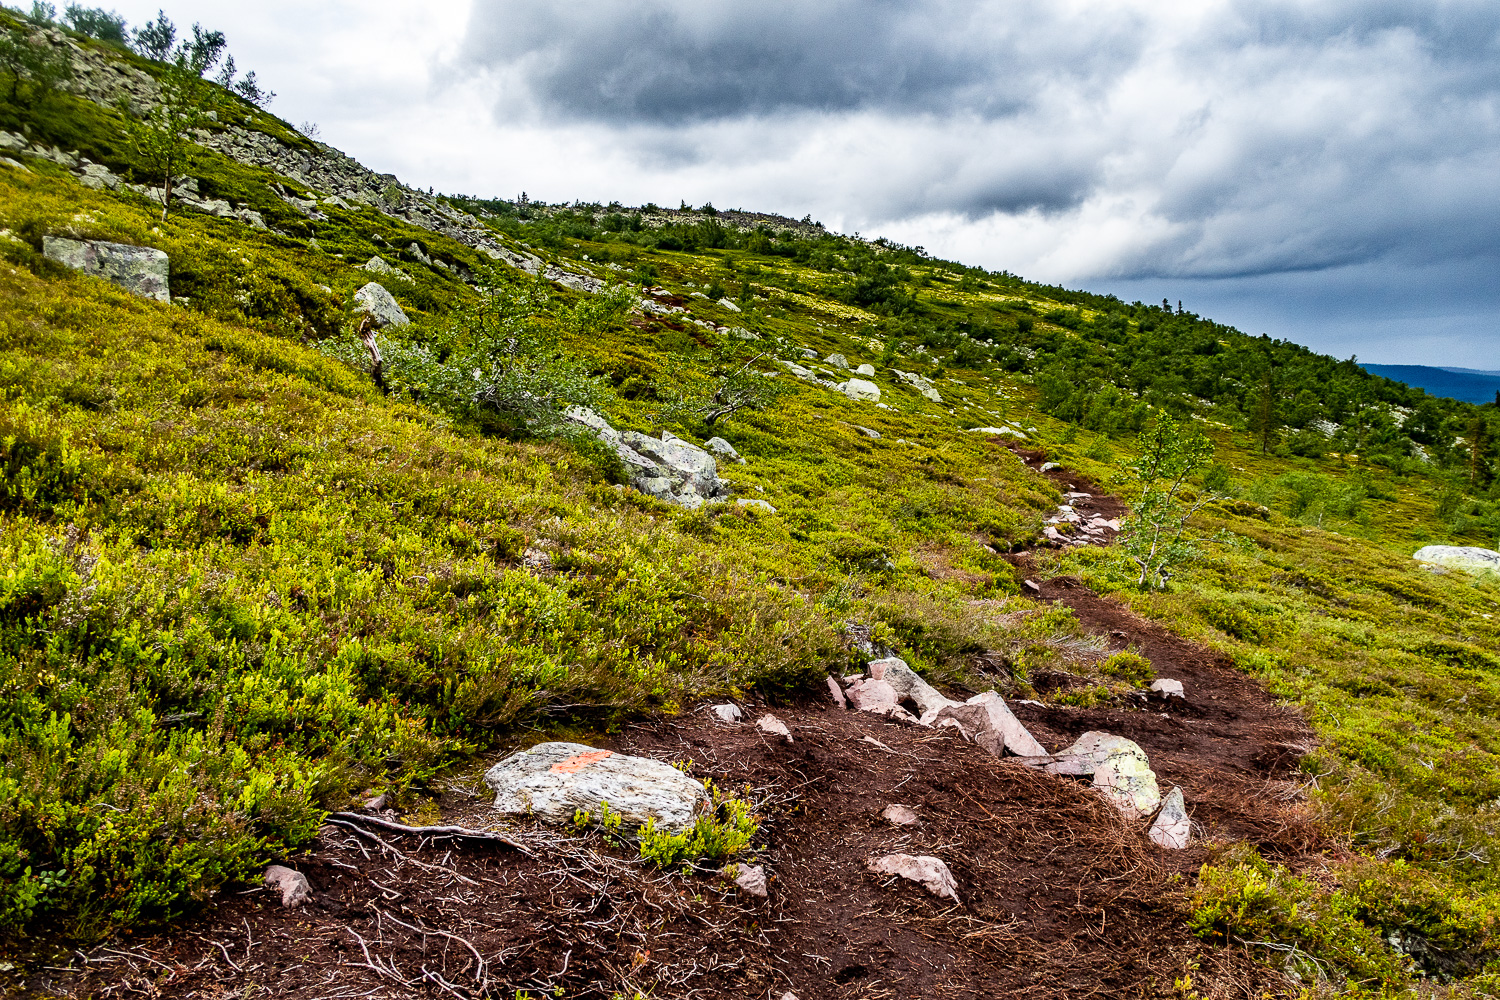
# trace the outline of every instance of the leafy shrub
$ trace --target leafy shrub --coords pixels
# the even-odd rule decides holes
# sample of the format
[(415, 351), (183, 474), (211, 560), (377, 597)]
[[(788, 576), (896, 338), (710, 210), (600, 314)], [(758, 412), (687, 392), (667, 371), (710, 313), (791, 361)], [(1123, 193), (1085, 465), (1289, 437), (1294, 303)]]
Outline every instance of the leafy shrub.
[(656, 830), (654, 816), (638, 832), (640, 855), (642, 859), (659, 867), (706, 864), (714, 868), (748, 848), (760, 827), (760, 818), (747, 798), (723, 793), (710, 781), (704, 781), (713, 805), (712, 810), (697, 817), (692, 828), (681, 835)]
[(1269, 602), (1252, 594), (1221, 598), (1202, 605), (1201, 612), (1205, 620), (1221, 631), (1237, 639), (1261, 645), (1279, 643), (1296, 632), (1296, 622), (1284, 610)]
[(1145, 687), (1155, 676), (1155, 671), (1149, 659), (1136, 653), (1128, 651), (1121, 651), (1110, 656), (1099, 664), (1099, 669), (1101, 673), (1121, 680), (1134, 687)]

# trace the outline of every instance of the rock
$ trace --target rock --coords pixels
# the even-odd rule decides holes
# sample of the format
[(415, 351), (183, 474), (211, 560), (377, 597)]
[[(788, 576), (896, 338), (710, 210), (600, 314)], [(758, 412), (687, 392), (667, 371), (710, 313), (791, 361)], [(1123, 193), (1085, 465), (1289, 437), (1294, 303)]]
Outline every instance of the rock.
[(305, 875), (292, 869), (277, 864), (266, 867), (262, 881), (266, 886), (279, 890), (281, 894), (281, 903), (284, 908), (295, 908), (304, 904), (311, 894), (311, 886)]
[(354, 295), (355, 311), (369, 315), (373, 324), (377, 329), (387, 327), (408, 325), (410, 321), (396, 300), (384, 286), (372, 281), (361, 288)]
[(635, 432), (618, 432), (594, 411), (580, 407), (572, 407), (564, 412), (565, 419), (588, 428), (616, 452), (630, 476), (631, 485), (642, 492), (667, 502), (693, 510), (706, 502), (726, 498), (729, 493), (729, 484), (718, 477), (716, 461), (709, 452), (665, 432), (660, 440)]
[(1186, 812), (1183, 794), (1180, 787), (1174, 786), (1164, 799), (1159, 813), (1148, 831), (1148, 837), (1156, 844), (1167, 849), (1183, 849), (1188, 846), (1191, 832), (1191, 822)]
[(425, 254), (419, 243), (412, 242), (407, 249), (407, 252), (420, 262), (428, 266), (433, 266), (434, 262), (430, 257)]
[(704, 448), (712, 453), (737, 461), (744, 465), (744, 461), (733, 446), (721, 437), (714, 437), (705, 442)]
[(846, 693), (849, 702), (856, 710), (884, 714), (889, 714), (900, 707), (897, 693), (891, 685), (882, 679), (861, 678), (850, 685)]
[(861, 379), (851, 379), (842, 385), (842, 392), (852, 400), (876, 402), (880, 400), (881, 392), (878, 386), (871, 382)]
[(740, 865), (733, 866), (738, 869), (734, 879), (735, 885), (741, 890), (751, 895), (761, 898), (768, 898), (768, 885), (763, 866)]
[(1061, 464), (1054, 462), (1047, 462), (1042, 465), (1040, 471), (1044, 473), (1061, 468)]
[(1100, 765), (1112, 754), (1121, 750), (1131, 750), (1144, 756), (1139, 746), (1131, 740), (1097, 731), (1089, 731), (1080, 736), (1073, 745), (1052, 756), (1039, 758), (1026, 763), (1042, 768), (1053, 774), (1091, 777)]
[(860, 364), (855, 370), (856, 374), (871, 377), (876, 376), (876, 370), (873, 365), (867, 364)]
[(1139, 819), (1148, 816), (1160, 806), (1161, 798), (1156, 778), (1145, 753), (1133, 743), (1131, 747), (1120, 747), (1108, 755), (1094, 770), (1093, 786), (1130, 819)]
[(730, 311), (739, 314), (742, 310), (737, 304), (725, 296), (719, 300), (717, 304)]
[(1413, 557), (1417, 561), (1429, 564), (1443, 566), (1477, 573), (1487, 571), (1500, 573), (1500, 552), (1486, 548), (1439, 545), (1430, 545), (1418, 550)]
[(397, 278), (398, 280), (411, 281), (410, 276), (400, 269), (392, 265), (378, 255), (371, 258), (366, 264), (362, 265), (362, 269), (370, 273)]
[(872, 680), (885, 682), (895, 691), (898, 703), (909, 699), (915, 703), (925, 724), (930, 724), (929, 715), (936, 716), (943, 708), (960, 704), (943, 696), (918, 675), (900, 658), (886, 658), (868, 663), (869, 676)]
[(49, 259), (87, 274), (103, 278), (133, 294), (163, 302), (170, 302), (169, 280), (170, 266), (168, 254), (153, 248), (98, 241), (43, 236), (43, 254)]
[(120, 178), (102, 164), (89, 163), (83, 166), (79, 180), (82, 185), (97, 190), (113, 190), (118, 188), (120, 184)]
[(879, 432), (867, 427), (859, 425), (850, 425), (857, 431), (866, 437), (873, 440), (879, 440), (882, 436)]
[(1001, 697), (994, 691), (976, 695), (963, 704), (951, 703), (934, 713), (930, 721), (935, 724), (949, 718), (959, 723), (965, 735), (995, 757), (1003, 756), (1006, 751), (1024, 758), (1046, 757), (1047, 752), (1014, 715)]
[(1027, 435), (1013, 428), (1006, 426), (989, 426), (969, 429), (971, 433), (979, 433), (997, 436), (1007, 436), (1014, 437), (1021, 440), (1026, 440)]
[(769, 734), (782, 736), (791, 741), (792, 737), (789, 729), (785, 723), (773, 715), (767, 714), (760, 718), (757, 723), (759, 729)]
[(777, 509), (768, 502), (760, 499), (752, 498), (742, 498), (735, 501), (737, 505), (743, 507), (751, 507), (763, 510), (772, 514), (777, 513)]
[(1185, 698), (1185, 690), (1183, 684), (1180, 680), (1165, 678), (1159, 678), (1150, 685), (1151, 691), (1165, 698)]
[(1025, 588), (1036, 593), (1040, 593), (1040, 585), (1035, 581), (1028, 579), (1023, 581)]
[(808, 369), (791, 361), (785, 360), (780, 360), (776, 362), (785, 368), (796, 377), (808, 381), (819, 381), (816, 375)]
[(960, 902), (956, 889), (956, 883), (947, 865), (939, 858), (928, 856), (913, 856), (905, 854), (894, 854), (866, 862), (868, 870), (877, 874), (895, 875), (921, 884), (934, 895), (950, 898), (956, 903)]
[(851, 367), (846, 357), (839, 353), (832, 353), (825, 359), (825, 363), (832, 365), (834, 367), (847, 370)]
[(897, 826), (907, 826), (916, 825), (920, 822), (917, 814), (909, 807), (902, 804), (891, 804), (886, 807), (882, 813), (882, 817), (888, 822)]
[(732, 724), (742, 722), (743, 715), (742, 710), (736, 705), (732, 703), (725, 703), (711, 707), (711, 712), (723, 722)]
[(690, 830), (697, 816), (710, 807), (709, 799), (701, 783), (669, 765), (652, 759), (615, 753), (574, 743), (553, 742), (540, 744), (500, 761), (485, 774), (485, 782), (497, 792), (493, 807), (503, 815), (536, 818), (557, 825), (570, 824), (580, 810), (589, 811), (597, 818), (600, 804), (607, 801), (612, 811), (622, 817), (622, 828), (632, 833), (654, 817), (659, 830), (676, 834)]
[(832, 699), (839, 708), (847, 710), (849, 705), (844, 693), (837, 680), (830, 675), (827, 679)]
[(911, 385), (918, 392), (932, 402), (941, 404), (943, 400), (940, 394), (934, 387), (930, 380), (918, 374), (892, 369), (892, 374)]

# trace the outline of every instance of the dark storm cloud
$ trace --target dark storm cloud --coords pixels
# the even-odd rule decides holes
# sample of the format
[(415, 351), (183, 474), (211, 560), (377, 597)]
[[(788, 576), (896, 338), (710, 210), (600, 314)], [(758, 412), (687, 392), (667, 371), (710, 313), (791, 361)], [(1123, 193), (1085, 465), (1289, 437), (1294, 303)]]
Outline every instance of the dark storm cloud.
[[(496, 81), (499, 118), (585, 130), (646, 170), (739, 186), (714, 197), (726, 203), (782, 191), (861, 232), (899, 231), (940, 252), (982, 254), (976, 262), (1068, 282), (1233, 282), (1246, 289), (1263, 277), (1358, 273), (1370, 281), (1419, 267), (1439, 298), (1469, 301), (1500, 251), (1500, 11), (1492, 0), (1193, 0), (1075, 0), (585, 0), (567, 5), (537, 0), (476, 0), (464, 46), (464, 64)], [(1330, 280), (1326, 306), (1359, 300), (1356, 285)]]
[(466, 45), (467, 58), (478, 65), (517, 67), (531, 96), (548, 113), (611, 123), (675, 124), (792, 111), (840, 112), (869, 109), (950, 114), (961, 110), (989, 117), (1014, 113), (1028, 102), (1044, 73), (1089, 76), (1130, 65), (1139, 29), (1133, 18), (1118, 18), (1109, 24), (1079, 22), (1052, 33), (1038, 26), (1062, 26), (1046, 3), (945, 0), (584, 0), (564, 5), (544, 0), (477, 0)]

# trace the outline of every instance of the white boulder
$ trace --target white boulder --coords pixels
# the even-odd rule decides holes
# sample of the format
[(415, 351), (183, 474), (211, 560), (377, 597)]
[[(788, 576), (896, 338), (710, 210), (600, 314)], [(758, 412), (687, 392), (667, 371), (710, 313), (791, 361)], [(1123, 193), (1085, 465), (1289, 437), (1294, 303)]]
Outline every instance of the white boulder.
[(866, 862), (871, 873), (898, 876), (921, 884), (934, 895), (949, 898), (956, 903), (960, 902), (956, 889), (956, 882), (948, 866), (941, 859), (930, 856), (915, 856), (904, 854), (893, 854)]
[(1168, 678), (1158, 678), (1150, 686), (1150, 690), (1164, 698), (1185, 698), (1185, 690), (1182, 681)]
[(934, 714), (931, 721), (940, 724), (945, 721), (956, 722), (965, 736), (994, 756), (1003, 756), (1006, 751), (1024, 758), (1046, 757), (1047, 751), (1015, 716), (998, 693), (991, 691), (975, 696), (962, 705), (951, 703)]
[(914, 702), (918, 710), (918, 715), (926, 725), (932, 723), (928, 716), (935, 717), (943, 708), (960, 704), (947, 698), (927, 683), (901, 659), (892, 657), (868, 662), (868, 678), (877, 681), (883, 681), (894, 690), (898, 702), (908, 700)]
[(825, 363), (829, 364), (836, 368), (847, 369), (851, 367), (846, 357), (840, 353), (835, 353), (830, 355), (825, 359)]
[(170, 302), (169, 278), (170, 262), (165, 252), (152, 248), (90, 240), (77, 240), (48, 236), (43, 236), (43, 253), (45, 257), (72, 269), (103, 278), (133, 294), (163, 302)]
[(851, 379), (842, 384), (842, 392), (851, 399), (858, 401), (878, 402), (881, 396), (881, 392), (878, 386), (873, 383), (863, 379)]
[(771, 714), (766, 714), (757, 721), (757, 725), (760, 730), (769, 734), (785, 737), (790, 742), (792, 738), (789, 728), (783, 721)]
[(587, 428), (616, 452), (630, 477), (631, 485), (640, 491), (664, 501), (693, 510), (707, 502), (725, 499), (729, 493), (729, 484), (718, 477), (716, 460), (708, 451), (665, 432), (659, 440), (637, 432), (618, 432), (593, 410), (574, 406), (564, 412), (565, 419)]
[(371, 281), (354, 293), (355, 310), (369, 316), (373, 325), (377, 328), (409, 325), (410, 320), (390, 292), (381, 284)]
[(657, 828), (674, 834), (690, 830), (697, 816), (711, 805), (702, 784), (672, 766), (653, 759), (620, 754), (575, 743), (554, 742), (541, 744), (501, 760), (486, 773), (484, 780), (495, 792), (494, 809), (507, 816), (534, 817), (556, 825), (570, 824), (579, 811), (588, 811), (598, 820), (602, 803), (608, 803), (612, 812), (621, 816), (624, 831), (632, 833), (654, 817)]
[(740, 723), (743, 717), (742, 710), (736, 705), (731, 702), (712, 706), (711, 711), (720, 721), (730, 724)]
[(876, 370), (873, 365), (867, 364), (860, 364), (855, 370), (856, 374), (873, 378), (876, 374)]
[(1417, 561), (1431, 565), (1437, 565), (1477, 573), (1486, 571), (1500, 573), (1500, 552), (1486, 548), (1439, 545), (1430, 545), (1420, 549), (1412, 556)]

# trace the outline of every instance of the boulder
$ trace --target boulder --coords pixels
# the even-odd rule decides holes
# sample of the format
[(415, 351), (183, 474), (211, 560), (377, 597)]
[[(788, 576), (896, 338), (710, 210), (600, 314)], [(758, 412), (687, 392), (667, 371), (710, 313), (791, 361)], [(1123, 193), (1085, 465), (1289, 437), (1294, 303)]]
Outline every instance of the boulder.
[(832, 700), (839, 708), (847, 710), (849, 706), (843, 690), (835, 677), (829, 676), (827, 680)]
[(1131, 750), (1144, 756), (1139, 746), (1131, 740), (1097, 731), (1083, 733), (1072, 745), (1055, 755), (1036, 758), (1026, 762), (1032, 766), (1040, 767), (1053, 774), (1089, 777), (1093, 776), (1100, 765), (1112, 754), (1121, 750)]
[(410, 321), (391, 293), (382, 285), (373, 281), (360, 288), (354, 295), (355, 311), (368, 315), (376, 328), (408, 325)]
[(1167, 849), (1185, 849), (1188, 845), (1191, 832), (1191, 822), (1186, 812), (1183, 794), (1180, 787), (1174, 786), (1164, 799), (1160, 811), (1148, 831), (1149, 838), (1158, 845)]
[(716, 460), (708, 451), (667, 433), (659, 440), (637, 432), (618, 432), (594, 411), (581, 407), (572, 407), (564, 412), (565, 419), (587, 428), (616, 452), (629, 475), (631, 485), (642, 492), (667, 502), (693, 510), (706, 502), (724, 499), (729, 495), (729, 484), (718, 477)]
[(1150, 685), (1150, 691), (1164, 698), (1185, 698), (1185, 691), (1183, 683), (1179, 680), (1164, 678), (1159, 678)]
[(987, 426), (969, 429), (971, 433), (978, 433), (996, 436), (1007, 436), (1016, 438), (1022, 440), (1026, 440), (1028, 436), (1017, 429), (1006, 426)]
[(620, 754), (575, 743), (554, 742), (541, 744), (503, 759), (486, 773), (484, 780), (495, 792), (494, 808), (504, 816), (534, 817), (556, 825), (570, 824), (580, 810), (598, 815), (600, 804), (607, 802), (612, 812), (622, 816), (622, 829), (632, 833), (654, 817), (658, 829), (674, 834), (686, 832), (711, 805), (702, 784), (670, 765), (648, 758)]
[(785, 723), (773, 715), (767, 713), (757, 721), (757, 725), (760, 730), (769, 734), (785, 737), (790, 742), (792, 738), (790, 731)]
[(878, 386), (871, 382), (861, 379), (851, 379), (843, 384), (841, 391), (852, 400), (878, 402), (881, 396), (881, 392)]
[(78, 240), (46, 236), (42, 238), (44, 256), (67, 267), (105, 279), (133, 294), (163, 302), (170, 302), (169, 278), (170, 266), (168, 254), (153, 248), (90, 240)]
[(860, 364), (855, 370), (856, 374), (873, 378), (876, 374), (876, 370), (873, 365), (867, 364)]
[(777, 509), (771, 504), (764, 500), (753, 498), (741, 498), (736, 501), (737, 505), (743, 507), (750, 507), (762, 510), (773, 514), (777, 513)]
[(1017, 756), (1028, 758), (1046, 757), (1047, 752), (1014, 715), (1001, 696), (992, 691), (976, 695), (963, 704), (951, 703), (934, 714), (930, 721), (939, 724), (948, 719), (956, 722), (966, 736), (994, 756), (1003, 756), (1006, 751)]
[(1412, 558), (1420, 562), (1477, 573), (1487, 571), (1500, 573), (1500, 552), (1486, 548), (1439, 545), (1431, 545), (1419, 549)]
[(928, 856), (915, 856), (904, 854), (893, 854), (866, 862), (868, 870), (876, 874), (894, 875), (919, 883), (935, 895), (952, 899), (956, 903), (960, 902), (956, 889), (956, 883), (948, 866), (939, 858)]
[(1096, 768), (1093, 775), (1093, 786), (1130, 819), (1139, 819), (1151, 815), (1162, 803), (1155, 774), (1150, 768), (1146, 754), (1134, 744), (1130, 747), (1120, 747), (1108, 755)]
[(295, 908), (304, 904), (311, 894), (311, 888), (308, 879), (301, 873), (287, 867), (278, 865), (271, 865), (266, 868), (262, 882), (268, 887), (278, 890), (281, 894), (281, 903), (284, 908)]
[(898, 702), (910, 699), (918, 707), (918, 714), (925, 724), (930, 724), (929, 716), (935, 717), (943, 708), (960, 704), (943, 696), (918, 675), (901, 659), (893, 657), (872, 661), (868, 664), (869, 678), (876, 681), (884, 681), (895, 691)]
[(705, 442), (704, 448), (715, 454), (744, 464), (744, 461), (733, 446), (721, 437), (714, 437)]
[(893, 687), (884, 680), (868, 678), (860, 678), (848, 687), (846, 694), (849, 702), (856, 710), (884, 714), (888, 714), (899, 707), (899, 697)]
[(731, 702), (712, 706), (710, 711), (723, 722), (732, 724), (742, 722), (743, 714), (740, 708)]
[(846, 357), (838, 352), (830, 355), (825, 359), (825, 363), (829, 364), (836, 368), (847, 369), (851, 367)]
[(889, 804), (882, 813), (882, 817), (888, 822), (897, 826), (909, 826), (919, 824), (919, 819), (914, 810), (904, 804)]
[(881, 433), (873, 429), (859, 425), (851, 425), (856, 431), (868, 438), (876, 441), (882, 437)]
[(728, 298), (725, 297), (718, 300), (717, 304), (730, 311), (739, 314), (742, 310), (737, 304)]

